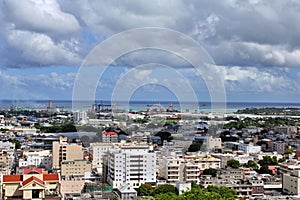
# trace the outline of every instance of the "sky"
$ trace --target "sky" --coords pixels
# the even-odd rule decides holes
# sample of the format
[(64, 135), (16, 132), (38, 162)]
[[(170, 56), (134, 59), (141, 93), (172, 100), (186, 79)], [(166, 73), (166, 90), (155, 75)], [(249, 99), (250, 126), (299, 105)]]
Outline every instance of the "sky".
[[(0, 0), (0, 99), (27, 100), (72, 100), (74, 85), (79, 71), (84, 61), (97, 46), (115, 35), (132, 29), (150, 27), (158, 27), (176, 31), (190, 38), (200, 45), (213, 60), (215, 72), (221, 79), (212, 81), (218, 82), (222, 80), (228, 102), (298, 102), (300, 95), (300, 1), (296, 0), (208, 0), (161, 0), (145, 1), (133, 0), (119, 1), (115, 0), (109, 1), (92, 0), (86, 1), (60, 0)], [(99, 79), (95, 95), (98, 100), (110, 100), (120, 84), (126, 88), (122, 91), (127, 92), (125, 83), (129, 85), (140, 83), (139, 87), (129, 96), (133, 100), (148, 100), (161, 101), (176, 100), (180, 96), (191, 97), (195, 94), (199, 101), (210, 101), (212, 97), (205, 75), (197, 73), (194, 67), (185, 60), (169, 52), (152, 49), (143, 49), (127, 53), (114, 60)], [(110, 50), (115, 50), (123, 45), (131, 44), (137, 41), (122, 41), (114, 45)], [(158, 42), (165, 43), (166, 37), (156, 38)], [(155, 63), (147, 67), (137, 67), (148, 63)], [(181, 43), (174, 41), (175, 46), (180, 47)], [(145, 36), (144, 41), (150, 40)], [(176, 88), (176, 93), (171, 89)]]

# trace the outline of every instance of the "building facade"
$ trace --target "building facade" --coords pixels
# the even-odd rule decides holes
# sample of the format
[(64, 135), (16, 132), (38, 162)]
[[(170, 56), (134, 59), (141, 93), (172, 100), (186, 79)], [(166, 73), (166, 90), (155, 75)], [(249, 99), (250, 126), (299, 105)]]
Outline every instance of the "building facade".
[(138, 188), (141, 184), (148, 183), (156, 183), (156, 155), (148, 145), (136, 145), (132, 144), (127, 146), (121, 146), (119, 149), (111, 150), (108, 155), (108, 163), (107, 180), (109, 184), (113, 186), (113, 188), (117, 188), (121, 186), (124, 182), (130, 184), (134, 188)]
[(64, 161), (61, 162), (61, 175), (62, 177), (69, 176), (84, 176), (85, 172), (92, 172), (92, 165), (90, 161), (85, 160), (81, 159), (83, 160)]
[(92, 163), (92, 167), (93, 169), (97, 169), (98, 173), (101, 174), (103, 173), (104, 156), (106, 156), (107, 155), (109, 150), (113, 148), (113, 145), (109, 143), (91, 143), (90, 147), (93, 159)]
[(53, 142), (52, 153), (53, 156), (52, 161), (52, 168), (55, 169), (60, 169), (60, 165), (62, 161), (70, 161), (83, 159), (83, 153), (82, 144), (80, 143), (70, 143), (66, 137), (60, 137), (60, 141), (59, 142), (55, 141)]

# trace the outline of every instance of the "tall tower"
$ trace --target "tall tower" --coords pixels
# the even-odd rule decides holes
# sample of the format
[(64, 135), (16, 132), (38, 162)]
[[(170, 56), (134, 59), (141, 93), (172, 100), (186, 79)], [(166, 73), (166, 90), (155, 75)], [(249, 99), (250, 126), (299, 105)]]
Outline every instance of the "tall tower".
[(48, 108), (51, 109), (53, 108), (53, 103), (51, 99), (49, 102), (49, 104)]

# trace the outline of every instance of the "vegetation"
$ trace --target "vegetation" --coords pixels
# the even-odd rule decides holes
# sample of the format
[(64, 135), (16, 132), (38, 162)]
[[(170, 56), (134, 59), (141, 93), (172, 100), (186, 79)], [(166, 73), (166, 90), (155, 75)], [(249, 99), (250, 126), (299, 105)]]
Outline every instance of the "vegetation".
[(294, 150), (291, 148), (287, 148), (289, 149), (286, 149), (284, 153), (287, 154), (292, 154)]
[(269, 165), (265, 165), (261, 166), (262, 167), (258, 170), (257, 171), (258, 173), (263, 174), (268, 174), (273, 175), (272, 169), (271, 171), (268, 166)]
[(156, 195), (169, 193), (178, 194), (178, 192), (176, 188), (172, 185), (168, 184), (162, 184), (164, 185), (160, 185), (153, 190), (152, 195), (156, 196)]
[(212, 168), (207, 168), (209, 169), (205, 169), (203, 172), (203, 175), (211, 175), (212, 177), (216, 177), (217, 173), (217, 170)]
[(52, 133), (69, 132), (77, 132), (77, 130), (73, 123), (69, 122), (67, 123), (54, 125), (49, 127), (39, 126), (41, 125), (35, 125), (35, 126), (38, 130), (39, 128), (41, 132), (48, 133)]
[(202, 146), (203, 143), (201, 142), (195, 142), (191, 144), (188, 149), (188, 152), (196, 152), (200, 150)]
[(243, 166), (257, 170), (259, 167), (255, 161), (250, 160)]
[(227, 161), (227, 166), (235, 169), (239, 168), (241, 166), (239, 162), (239, 161), (232, 159), (231, 159)]
[(277, 157), (275, 156), (272, 157), (272, 158), (269, 156), (265, 156), (264, 155), (263, 160), (259, 160), (258, 163), (259, 164), (262, 166), (267, 165), (267, 166), (272, 165), (278, 165)]
[(258, 161), (258, 162), (261, 166), (259, 170), (258, 168), (256, 171), (261, 174), (268, 174), (272, 175), (273, 174), (272, 170), (269, 169), (269, 166), (272, 165), (278, 165), (278, 161), (276, 156), (271, 157), (269, 156), (264, 156), (263, 159)]
[(248, 117), (242, 120), (241, 120), (237, 118), (227, 118), (231, 120), (223, 126), (224, 128), (229, 130), (233, 128), (237, 129), (235, 130), (240, 130), (249, 126), (266, 127), (271, 127), (283, 125), (296, 125), (299, 121), (299, 119), (293, 118), (282, 117), (278, 117), (272, 118), (274, 117), (250, 118)]
[(295, 116), (299, 116), (300, 114), (300, 109), (298, 108), (282, 108), (269, 107), (265, 108), (250, 108), (242, 109), (235, 112), (238, 114), (247, 114), (264, 115), (284, 115)]
[(21, 145), (19, 141), (17, 140), (12, 140), (14, 141), (10, 141), (15, 144), (15, 149), (20, 149), (21, 147)]
[(181, 195), (177, 195), (173, 192), (161, 193), (154, 196), (156, 200), (231, 200), (238, 199), (236, 193), (236, 191), (223, 186), (219, 187), (215, 186), (209, 186), (205, 189), (201, 189), (199, 185), (195, 184), (192, 184), (192, 187), (190, 191), (183, 192)]
[(134, 119), (133, 121), (134, 123), (143, 124), (148, 123), (150, 120), (147, 118), (142, 118), (144, 119), (139, 118), (138, 119)]
[(151, 185), (149, 184), (143, 184), (138, 188), (136, 189), (137, 191), (138, 196), (148, 196), (152, 195), (153, 189)]
[(155, 136), (159, 136), (161, 139), (163, 145), (163, 141), (166, 140), (169, 142), (170, 141), (173, 139), (170, 132), (166, 131), (161, 131), (157, 133), (156, 132)]
[(178, 125), (179, 123), (179, 121), (177, 120), (166, 120), (164, 126), (168, 126), (172, 125), (170, 126), (174, 125)]

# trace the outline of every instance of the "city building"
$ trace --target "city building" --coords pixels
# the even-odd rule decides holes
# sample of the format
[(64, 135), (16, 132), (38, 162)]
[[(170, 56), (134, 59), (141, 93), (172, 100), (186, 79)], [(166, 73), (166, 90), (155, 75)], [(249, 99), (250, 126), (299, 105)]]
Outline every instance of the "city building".
[(247, 144), (239, 143), (238, 147), (238, 151), (242, 151), (248, 154), (253, 153), (255, 154), (261, 152), (261, 146), (255, 146), (251, 144)]
[(125, 200), (136, 199), (137, 197), (137, 192), (130, 184), (126, 183), (125, 183), (119, 187), (118, 188), (117, 192), (121, 200)]
[(92, 168), (97, 170), (98, 173), (101, 174), (103, 173), (103, 164), (104, 160), (103, 156), (107, 155), (109, 150), (113, 148), (113, 145), (110, 143), (91, 143), (90, 146), (92, 157)]
[(0, 174), (10, 174), (12, 165), (13, 165), (13, 160), (11, 159), (9, 154), (4, 150), (0, 150)]
[(285, 174), (293, 174), (294, 171), (299, 170), (300, 170), (300, 161), (294, 160), (289, 160), (289, 162), (279, 163), (278, 164), (278, 173), (282, 175)]
[(61, 175), (62, 177), (69, 176), (84, 176), (85, 172), (92, 172), (92, 165), (90, 161), (85, 160), (81, 159), (81, 160), (66, 161), (62, 161), (61, 164)]
[(83, 192), (85, 184), (85, 181), (83, 180), (61, 180), (60, 187), (60, 192), (63, 198), (67, 195), (79, 195)]
[(292, 174), (283, 174), (282, 181), (283, 192), (287, 194), (298, 195), (300, 194), (300, 170), (294, 170)]
[(281, 133), (286, 134), (297, 133), (297, 127), (295, 126), (275, 126), (274, 129), (275, 133)]
[(117, 149), (110, 150), (108, 156), (108, 165), (107, 180), (109, 184), (116, 188), (120, 187), (124, 183), (129, 183), (132, 187), (137, 188), (142, 184), (146, 183), (155, 184), (156, 180), (156, 155), (151, 146), (146, 145), (142, 144), (125, 144)]
[(192, 161), (187, 161), (184, 159), (176, 157), (170, 157), (172, 156), (168, 157), (165, 157), (161, 159), (159, 159), (159, 177), (163, 178), (169, 183), (186, 182), (190, 182), (194, 181), (195, 182), (199, 182), (200, 170), (199, 172), (198, 164), (197, 164)]
[(207, 150), (212, 150), (214, 148), (220, 148), (221, 150), (222, 146), (222, 143), (221, 138), (213, 138), (212, 136), (208, 136), (205, 141), (206, 141), (205, 145), (206, 145)]
[(206, 154), (208, 155), (198, 155), (184, 156), (184, 158), (188, 161), (190, 161), (198, 165), (198, 169), (199, 167), (200, 171), (202, 171), (206, 169), (212, 168), (215, 169), (219, 169), (221, 166), (221, 159), (215, 157), (210, 154)]
[(278, 153), (279, 154), (284, 154), (286, 147), (285, 149), (286, 145), (284, 142), (273, 142), (272, 149), (273, 151)]
[(46, 199), (44, 200), (51, 199), (60, 199), (59, 194), (59, 184), (60, 178), (59, 174), (48, 174), (40, 168), (30, 168), (28, 169), (24, 169), (23, 174), (11, 175), (3, 175), (2, 180), (2, 197), (5, 199)]
[(56, 170), (56, 169), (60, 169), (60, 165), (62, 161), (70, 161), (79, 160), (83, 159), (83, 153), (82, 144), (80, 143), (70, 143), (67, 137), (60, 137), (60, 141), (59, 142), (55, 141), (53, 142), (52, 153), (52, 168)]
[(222, 181), (223, 182), (227, 183), (232, 182), (241, 183), (244, 178), (245, 178), (244, 175), (244, 171), (241, 169), (229, 169), (231, 168), (227, 169), (220, 170), (219, 174), (218, 175), (218, 179), (219, 177)]
[(23, 151), (23, 155), (22, 158), (19, 159), (19, 168), (37, 167), (44, 168), (47, 170), (53, 169), (52, 168), (52, 153), (48, 150), (25, 150), (27, 151)]
[(114, 131), (110, 131), (104, 130), (102, 133), (102, 142), (105, 143), (117, 143), (118, 141), (118, 134)]

